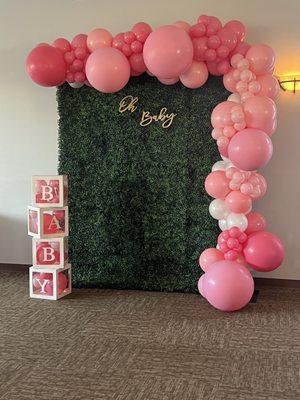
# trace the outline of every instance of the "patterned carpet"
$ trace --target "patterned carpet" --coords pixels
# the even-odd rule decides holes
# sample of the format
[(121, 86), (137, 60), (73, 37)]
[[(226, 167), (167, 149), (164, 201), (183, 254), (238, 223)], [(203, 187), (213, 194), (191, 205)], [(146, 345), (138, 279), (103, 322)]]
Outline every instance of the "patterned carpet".
[(73, 294), (57, 302), (34, 300), (28, 298), (26, 272), (1, 268), (0, 273), (0, 352), (0, 399), (11, 400), (111, 400), (281, 400), (300, 399), (299, 367), (300, 361), (300, 289), (261, 288), (257, 304), (251, 304), (242, 312), (227, 314), (216, 311), (197, 295), (185, 294), (130, 291), (90, 290), (75, 290)]

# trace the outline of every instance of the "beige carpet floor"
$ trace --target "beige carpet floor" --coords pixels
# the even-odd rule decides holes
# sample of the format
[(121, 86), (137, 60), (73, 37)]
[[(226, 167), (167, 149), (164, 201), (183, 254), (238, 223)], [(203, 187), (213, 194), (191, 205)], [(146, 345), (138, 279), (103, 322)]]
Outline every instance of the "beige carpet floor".
[(11, 400), (111, 400), (205, 400), (300, 400), (299, 366), (300, 362), (300, 289), (268, 288), (260, 289), (258, 301), (240, 312), (229, 314), (218, 312), (197, 295), (131, 291), (93, 290), (74, 290), (73, 294), (57, 302), (28, 299), (27, 274), (21, 271), (0, 269), (0, 399)]

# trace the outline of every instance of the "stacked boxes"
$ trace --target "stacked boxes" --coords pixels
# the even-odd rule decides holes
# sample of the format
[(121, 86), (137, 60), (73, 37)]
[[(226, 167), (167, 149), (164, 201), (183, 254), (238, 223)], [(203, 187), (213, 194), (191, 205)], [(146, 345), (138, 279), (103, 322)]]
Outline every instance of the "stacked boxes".
[(56, 300), (71, 293), (71, 266), (68, 262), (68, 187), (67, 176), (59, 175), (61, 176), (32, 176), (32, 206), (28, 206), (28, 234), (33, 237), (32, 242), (33, 265), (30, 269), (30, 297), (43, 299)]

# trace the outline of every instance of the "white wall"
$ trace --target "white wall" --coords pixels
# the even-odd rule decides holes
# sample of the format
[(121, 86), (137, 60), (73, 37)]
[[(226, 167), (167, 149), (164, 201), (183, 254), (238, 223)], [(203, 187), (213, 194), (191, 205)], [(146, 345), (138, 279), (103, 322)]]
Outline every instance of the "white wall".
[[(57, 121), (55, 89), (46, 89), (33, 84), (25, 74), (24, 63), (26, 55), (35, 44), (42, 41), (51, 42), (60, 35), (70, 39), (79, 32), (87, 32), (96, 27), (105, 27), (113, 33), (128, 30), (136, 21), (145, 20), (154, 27), (181, 19), (191, 22), (203, 13), (217, 16), (225, 22), (231, 19), (239, 19), (245, 23), (248, 29), (248, 41), (252, 43), (265, 42), (272, 46), (277, 54), (277, 73), (300, 71), (300, 0), (208, 0), (196, 1), (188, 0), (174, 1), (152, 0), (148, 2), (143, 0), (120, 1), (72, 0), (0, 0), (0, 133), (1, 137), (0, 148), (0, 262), (17, 263), (31, 263), (31, 241), (26, 235), (26, 207), (30, 202), (30, 177), (34, 174), (56, 174), (57, 158)], [(256, 208), (266, 215), (268, 222), (268, 228), (282, 238), (286, 247), (287, 255), (284, 265), (276, 271), (262, 276), (290, 279), (300, 279), (300, 271), (297, 258), (300, 238), (299, 231), (300, 221), (299, 202), (300, 192), (299, 165), (300, 133), (298, 128), (300, 97), (300, 93), (295, 95), (281, 92), (278, 102), (279, 124), (277, 133), (273, 136), (274, 140), (275, 154), (265, 173), (269, 186), (269, 192)]]

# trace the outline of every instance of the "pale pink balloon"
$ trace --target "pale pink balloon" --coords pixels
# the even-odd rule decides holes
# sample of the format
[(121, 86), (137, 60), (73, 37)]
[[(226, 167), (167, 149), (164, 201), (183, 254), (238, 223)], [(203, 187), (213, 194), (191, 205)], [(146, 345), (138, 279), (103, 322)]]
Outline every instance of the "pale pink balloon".
[(246, 33), (246, 29), (243, 23), (237, 20), (231, 20), (224, 25), (225, 28), (228, 28), (235, 32), (236, 35), (239, 41), (243, 41), (245, 37)]
[(174, 78), (179, 76), (187, 70), (191, 64), (193, 59), (193, 44), (187, 32), (173, 25), (166, 25), (157, 29), (150, 34), (145, 42), (143, 52), (144, 60), (148, 70), (154, 74), (154, 75), (164, 79)]
[(243, 250), (246, 262), (254, 269), (258, 271), (265, 272), (273, 271), (280, 266), (284, 258), (284, 248), (282, 243), (278, 237), (273, 234), (269, 232), (263, 231), (253, 233), (249, 236), (246, 244)]
[(239, 191), (238, 190), (236, 191), (232, 191), (226, 196), (225, 203), (228, 208), (233, 212), (239, 214), (241, 213), (246, 214), (250, 212), (252, 208), (252, 202), (251, 198), (247, 195), (243, 194)]
[(250, 47), (250, 48), (247, 52), (246, 57), (250, 63), (250, 68), (254, 73), (259, 75), (263, 74), (272, 73), (274, 69), (275, 61), (275, 56), (274, 52), (272, 48), (264, 44), (257, 44), (259, 45), (254, 45)]
[(244, 102), (244, 110), (245, 120), (247, 127), (252, 128), (256, 128), (261, 130), (271, 136), (274, 132), (276, 128), (276, 119), (277, 113), (276, 106), (273, 100), (268, 97), (264, 96), (253, 96)]
[(177, 21), (172, 25), (174, 25), (180, 28), (186, 30), (184, 31), (188, 32), (191, 26), (188, 22), (184, 21)]
[(278, 81), (273, 75), (269, 74), (265, 74), (263, 75), (257, 76), (256, 80), (260, 83), (261, 87), (259, 94), (265, 96), (272, 98), (270, 99), (274, 99), (278, 96), (279, 90), (279, 85)]
[(87, 41), (87, 46), (91, 53), (92, 52), (98, 48), (109, 47), (110, 47), (112, 43), (112, 36), (108, 30), (102, 28), (98, 28), (93, 30), (88, 34)]
[(203, 271), (206, 272), (210, 266), (214, 263), (218, 261), (224, 260), (224, 254), (219, 250), (215, 248), (208, 248), (202, 252), (199, 258), (199, 264)]
[(264, 231), (266, 226), (266, 222), (265, 219), (262, 214), (261, 214), (257, 212), (252, 212), (247, 215), (248, 225), (246, 230), (245, 231), (246, 234), (249, 235), (255, 232), (262, 231)]
[(245, 171), (253, 171), (263, 167), (270, 161), (273, 151), (273, 146), (270, 137), (263, 131), (253, 128), (248, 128), (236, 133), (231, 140), (228, 147), (228, 156), (232, 163), (238, 168)]
[(233, 93), (236, 92), (236, 85), (239, 79), (236, 79), (234, 76), (234, 69), (231, 69), (228, 73), (223, 76), (223, 83), (226, 89), (231, 92)]
[(175, 84), (179, 81), (179, 77), (175, 77), (175, 78), (166, 79), (160, 78), (157, 79), (162, 83), (166, 85), (171, 85)]
[(226, 176), (224, 171), (213, 171), (206, 177), (205, 184), (205, 189), (208, 194), (212, 197), (214, 198), (218, 198), (222, 199), (226, 197), (226, 196), (230, 191), (229, 184), (229, 180)]
[(180, 75), (180, 80), (183, 84), (185, 86), (191, 89), (193, 89), (201, 87), (207, 81), (208, 77), (208, 70), (205, 63), (203, 62), (193, 61), (191, 65), (187, 71), (184, 74)]
[(201, 291), (201, 293), (213, 307), (223, 311), (230, 312), (238, 310), (242, 308), (248, 304), (254, 292), (254, 282), (250, 273), (246, 267), (235, 261), (219, 261), (211, 265), (207, 272), (203, 276), (201, 280), (198, 284), (198, 287)]
[(204, 290), (202, 289), (204, 289), (203, 286), (204, 278), (205, 274), (204, 274), (199, 278), (198, 283), (198, 290), (201, 295), (205, 298)]
[(86, 65), (86, 76), (91, 85), (98, 90), (105, 93), (112, 93), (121, 90), (127, 83), (130, 77), (130, 65), (127, 59), (123, 54), (123, 53), (116, 49), (111, 47), (105, 47), (96, 50), (88, 57)]
[(237, 107), (235, 102), (227, 101), (223, 101), (225, 102), (220, 103), (214, 108), (212, 113), (211, 116), (211, 122), (213, 127), (216, 128), (223, 128), (228, 125), (232, 125), (231, 118), (231, 112), (233, 107)]

